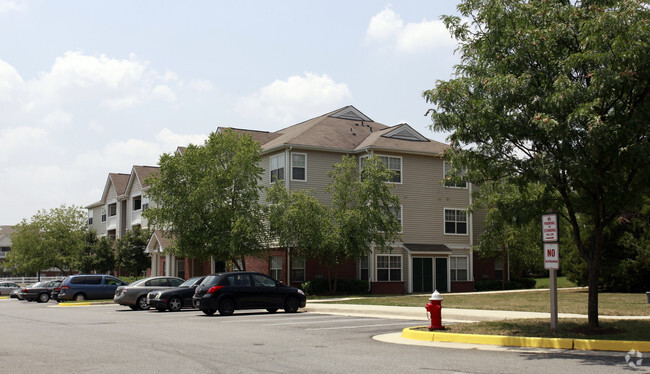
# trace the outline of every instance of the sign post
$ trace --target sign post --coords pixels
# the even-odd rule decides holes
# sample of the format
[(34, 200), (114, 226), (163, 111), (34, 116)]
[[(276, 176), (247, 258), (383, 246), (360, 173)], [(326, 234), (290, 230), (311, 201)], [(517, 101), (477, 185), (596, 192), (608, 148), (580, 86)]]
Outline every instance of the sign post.
[(551, 332), (555, 335), (558, 325), (557, 287), (557, 270), (559, 270), (559, 244), (558, 217), (557, 213), (549, 213), (542, 215), (542, 238), (544, 254), (544, 263), (545, 269), (549, 270), (550, 305), (551, 323)]

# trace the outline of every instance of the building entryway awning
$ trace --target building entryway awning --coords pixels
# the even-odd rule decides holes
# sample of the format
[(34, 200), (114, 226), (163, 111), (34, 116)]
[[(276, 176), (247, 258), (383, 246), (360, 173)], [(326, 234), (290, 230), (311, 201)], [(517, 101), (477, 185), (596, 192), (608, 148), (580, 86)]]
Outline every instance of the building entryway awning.
[(423, 253), (444, 254), (451, 254), (452, 250), (444, 244), (429, 244), (407, 243), (402, 244), (409, 252), (416, 253)]

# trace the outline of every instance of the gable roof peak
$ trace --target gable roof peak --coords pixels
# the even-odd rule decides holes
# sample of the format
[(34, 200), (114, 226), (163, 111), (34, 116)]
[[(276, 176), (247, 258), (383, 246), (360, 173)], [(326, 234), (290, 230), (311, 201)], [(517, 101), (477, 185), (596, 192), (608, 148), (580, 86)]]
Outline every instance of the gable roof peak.
[(367, 122), (375, 122), (353, 106), (349, 105), (339, 110), (329, 114), (329, 117)]

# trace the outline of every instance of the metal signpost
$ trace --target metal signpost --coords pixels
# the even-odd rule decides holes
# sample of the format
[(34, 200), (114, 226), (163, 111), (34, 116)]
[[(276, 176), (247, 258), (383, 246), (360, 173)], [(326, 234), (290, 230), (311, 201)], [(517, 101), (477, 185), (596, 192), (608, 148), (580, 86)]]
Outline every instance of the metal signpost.
[(550, 295), (551, 331), (555, 335), (558, 325), (557, 288), (557, 270), (559, 270), (559, 244), (558, 217), (557, 213), (549, 213), (542, 215), (542, 238), (544, 254), (544, 263), (545, 269), (549, 270)]

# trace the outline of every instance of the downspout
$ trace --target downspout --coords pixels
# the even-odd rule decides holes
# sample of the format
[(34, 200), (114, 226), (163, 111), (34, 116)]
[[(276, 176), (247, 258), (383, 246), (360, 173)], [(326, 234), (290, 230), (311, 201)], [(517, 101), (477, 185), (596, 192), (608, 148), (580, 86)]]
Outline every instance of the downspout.
[[(469, 263), (470, 271), (469, 269), (470, 279), (472, 281), (474, 281), (473, 264), (473, 245), (474, 241), (473, 234), (473, 215), (471, 212), (469, 215), (469, 222), (470, 244), (470, 250)], [(472, 204), (472, 183), (468, 182), (469, 200), (469, 206), (473, 205)]]

